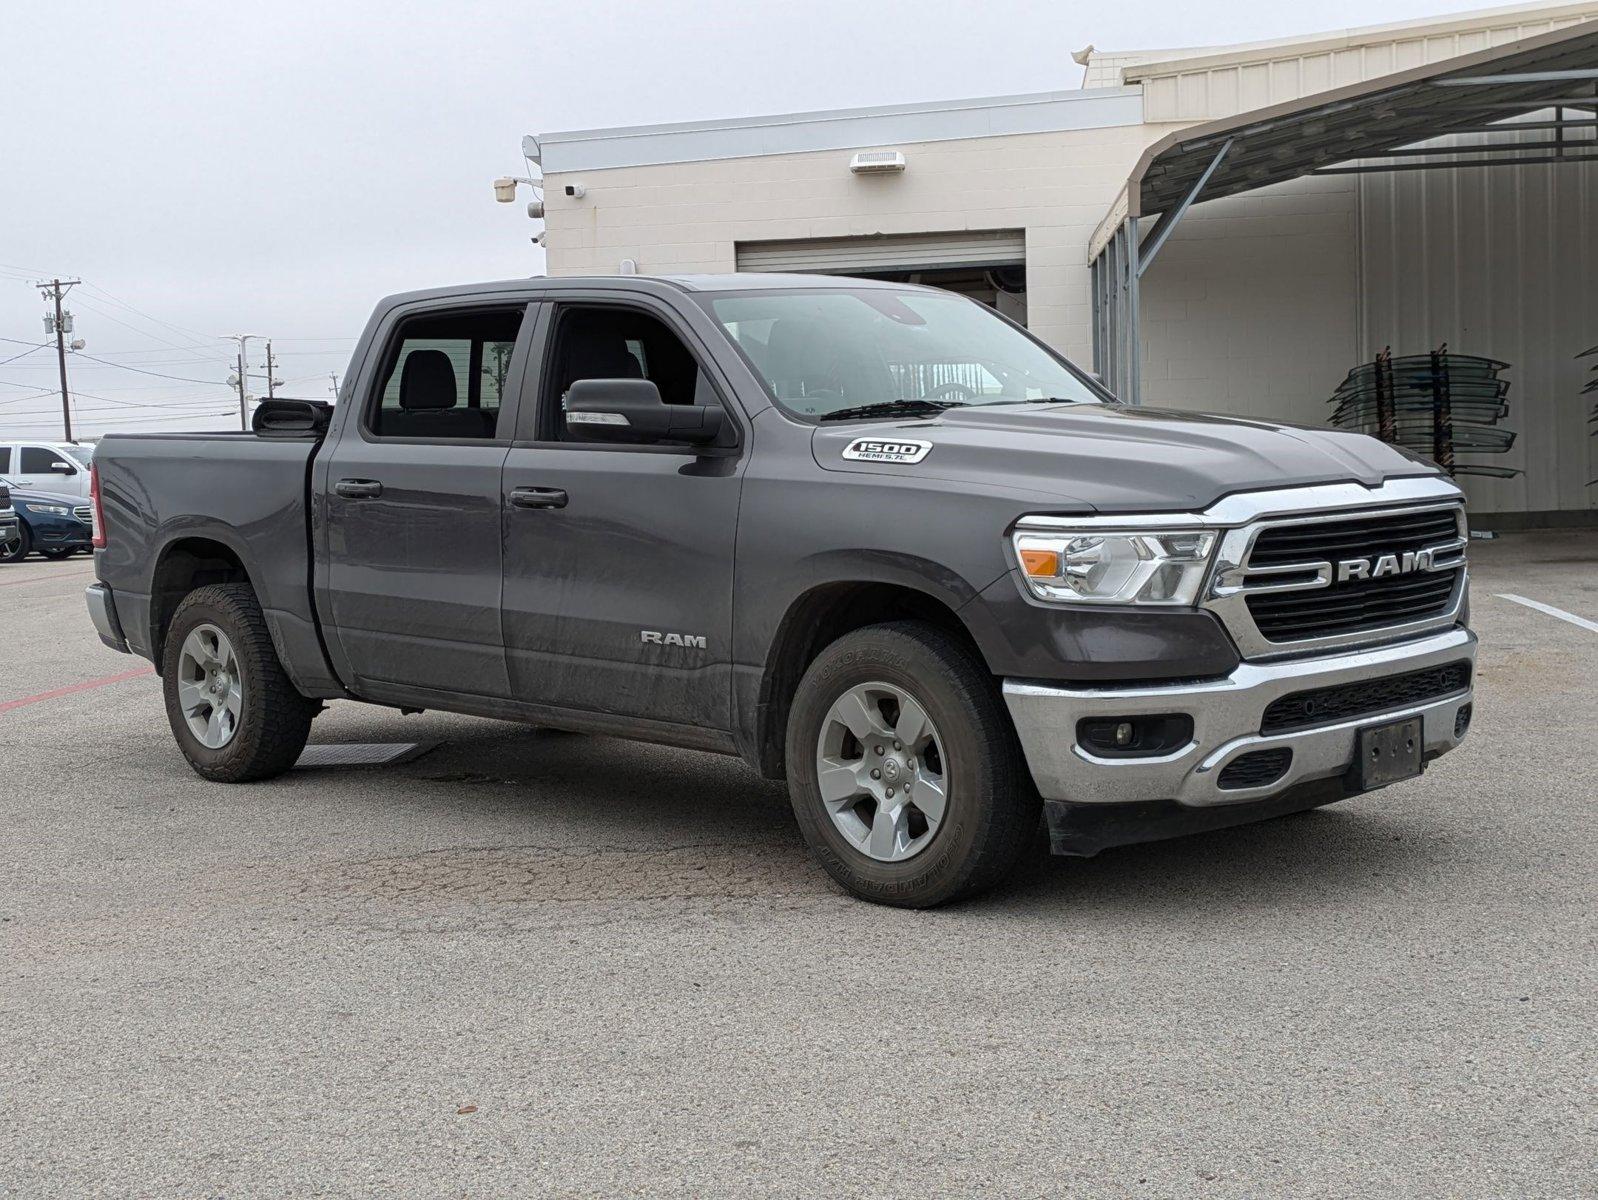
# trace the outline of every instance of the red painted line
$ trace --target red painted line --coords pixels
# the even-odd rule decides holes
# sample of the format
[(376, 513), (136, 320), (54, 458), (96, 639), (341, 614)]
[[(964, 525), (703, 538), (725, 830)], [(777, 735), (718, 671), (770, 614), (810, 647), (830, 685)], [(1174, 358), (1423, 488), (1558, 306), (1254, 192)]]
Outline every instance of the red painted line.
[(13, 700), (0, 702), (0, 713), (46, 701), (61, 698), (137, 678), (154, 674), (154, 667), (143, 668), (60, 688)]

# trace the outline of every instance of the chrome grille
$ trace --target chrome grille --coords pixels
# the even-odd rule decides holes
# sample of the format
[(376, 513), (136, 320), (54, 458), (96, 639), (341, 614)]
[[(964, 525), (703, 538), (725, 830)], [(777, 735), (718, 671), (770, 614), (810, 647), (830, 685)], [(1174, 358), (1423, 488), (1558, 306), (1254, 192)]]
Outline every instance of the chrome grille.
[[(1246, 570), (1269, 570), (1266, 580), (1292, 581), (1294, 567), (1303, 567), (1303, 580), (1316, 579), (1315, 585), (1246, 595), (1248, 611), (1261, 635), (1273, 643), (1288, 643), (1384, 629), (1440, 617), (1449, 612), (1463, 560), (1459, 509), (1453, 507), (1265, 526), (1255, 538), (1246, 561)], [(1393, 574), (1344, 578), (1340, 568), (1346, 563), (1377, 571), (1390, 562)], [(1425, 566), (1425, 553), (1450, 546), (1458, 555), (1435, 568)]]
[(1353, 580), (1310, 591), (1248, 596), (1248, 609), (1260, 633), (1273, 642), (1289, 642), (1378, 629), (1442, 615), (1450, 606), (1456, 582), (1456, 570), (1435, 574), (1393, 576), (1374, 580)]
[(1431, 510), (1309, 524), (1267, 527), (1257, 536), (1247, 561), (1250, 567), (1279, 566), (1293, 563), (1327, 561), (1413, 551), (1458, 537), (1457, 510)]
[(90, 506), (85, 505), (73, 507), (73, 512), (74, 516), (83, 523), (91, 523), (92, 519), (92, 510)]
[(1317, 649), (1357, 645), (1439, 628), (1456, 619), (1465, 592), (1465, 529), (1462, 506), (1452, 498), (1446, 502), (1397, 507), (1356, 509), (1320, 516), (1310, 514), (1269, 516), (1230, 530), (1223, 537), (1207, 606), (1224, 620), (1245, 657), (1261, 657)]

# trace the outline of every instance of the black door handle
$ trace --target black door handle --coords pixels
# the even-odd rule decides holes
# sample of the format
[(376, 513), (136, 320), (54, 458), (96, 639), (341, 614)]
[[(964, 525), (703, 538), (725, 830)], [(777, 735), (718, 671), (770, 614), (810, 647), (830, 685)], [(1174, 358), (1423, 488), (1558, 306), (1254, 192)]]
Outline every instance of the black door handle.
[(378, 481), (345, 479), (339, 481), (335, 484), (334, 491), (338, 496), (351, 499), (375, 498), (382, 495), (383, 485)]
[(525, 509), (548, 508), (564, 508), (569, 500), (566, 491), (556, 488), (516, 488), (508, 495), (512, 506)]

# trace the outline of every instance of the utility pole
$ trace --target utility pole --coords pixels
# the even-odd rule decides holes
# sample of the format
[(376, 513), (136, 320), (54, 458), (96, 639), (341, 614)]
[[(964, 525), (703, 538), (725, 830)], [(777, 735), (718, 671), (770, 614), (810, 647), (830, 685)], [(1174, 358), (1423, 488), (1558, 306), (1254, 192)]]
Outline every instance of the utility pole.
[(237, 358), (238, 367), (236, 377), (241, 425), (241, 430), (248, 431), (250, 427), (248, 404), (248, 372), (247, 343), (260, 335), (230, 335), (231, 340), (237, 341), (239, 347)]
[(275, 396), (275, 382), (274, 378), (275, 366), (272, 349), (272, 343), (269, 338), (266, 343), (267, 398), (272, 400)]
[(339, 375), (335, 372), (330, 372), (329, 375), (331, 382), (331, 391), (334, 397), (335, 403), (338, 399), (339, 385)]
[(61, 397), (63, 410), (64, 440), (69, 443), (73, 441), (66, 361), (66, 337), (70, 314), (63, 313), (63, 297), (79, 280), (62, 280), (58, 278), (47, 284), (36, 285), (48, 301), (53, 297), (54, 315), (51, 321), (56, 339)]

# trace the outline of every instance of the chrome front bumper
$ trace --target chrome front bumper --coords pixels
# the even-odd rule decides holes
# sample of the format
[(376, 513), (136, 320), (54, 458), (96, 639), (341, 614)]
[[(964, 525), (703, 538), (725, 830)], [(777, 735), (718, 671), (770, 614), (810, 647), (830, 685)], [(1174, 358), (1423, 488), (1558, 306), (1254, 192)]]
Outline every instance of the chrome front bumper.
[[(1356, 718), (1273, 735), (1259, 733), (1265, 707), (1286, 694), (1380, 678), (1476, 658), (1476, 637), (1466, 629), (1459, 628), (1401, 644), (1287, 662), (1243, 663), (1225, 678), (1187, 684), (1117, 688), (1072, 688), (1006, 679), (1003, 693), (1036, 784), (1045, 800), (1092, 804), (1169, 800), (1191, 807), (1223, 806), (1265, 799), (1300, 784), (1344, 775), (1353, 761), (1359, 728), (1414, 717), (1422, 718), (1425, 757), (1431, 758), (1460, 744), (1455, 729), (1459, 710), (1473, 699), (1470, 689), (1417, 704), (1362, 714)], [(1160, 757), (1108, 758), (1095, 756), (1076, 742), (1077, 723), (1085, 718), (1114, 718), (1167, 713), (1190, 713), (1195, 726), (1191, 743)], [(1218, 785), (1222, 769), (1241, 754), (1278, 748), (1292, 749), (1292, 761), (1286, 773), (1262, 787), (1223, 789)]]
[(86, 587), (85, 598), (91, 619), (102, 641), (108, 646), (123, 653), (130, 653), (117, 613), (113, 596), (109, 587), (101, 582)]

